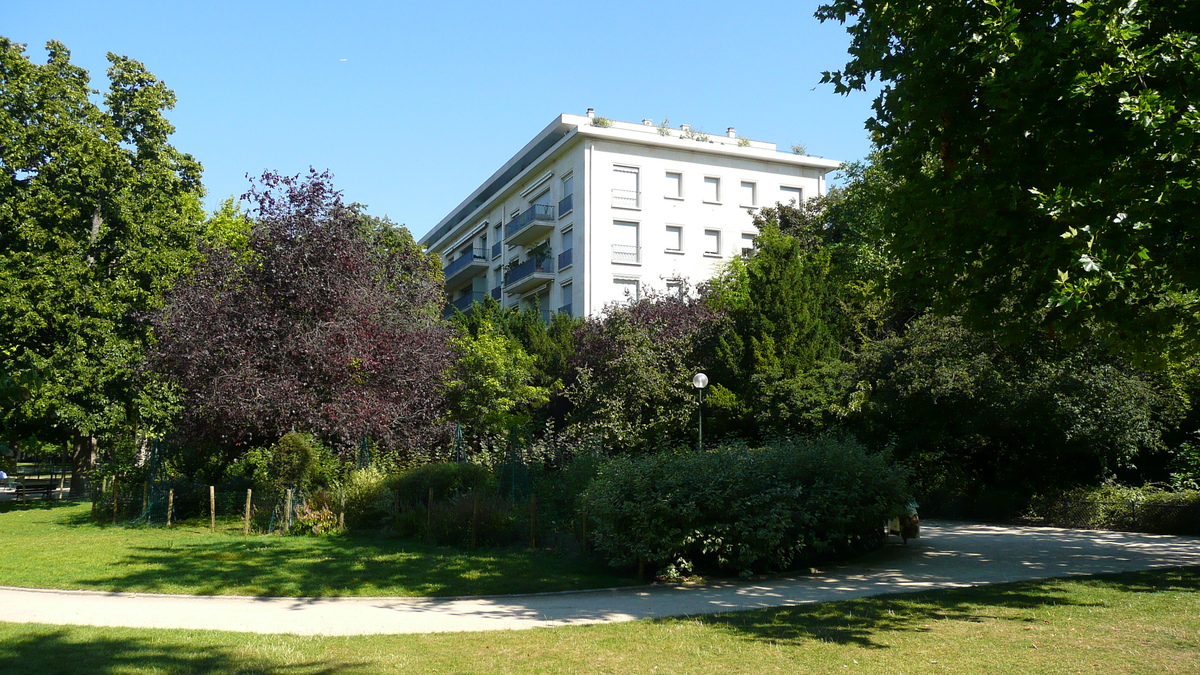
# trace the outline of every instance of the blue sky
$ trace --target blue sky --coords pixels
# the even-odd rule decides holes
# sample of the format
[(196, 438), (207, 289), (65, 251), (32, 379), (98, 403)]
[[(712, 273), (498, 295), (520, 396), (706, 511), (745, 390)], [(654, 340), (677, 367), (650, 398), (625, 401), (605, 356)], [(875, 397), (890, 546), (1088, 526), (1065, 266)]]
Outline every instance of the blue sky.
[(28, 45), (28, 55), (43, 63), (45, 41), (58, 39), (72, 51), (72, 60), (92, 72), (93, 88), (104, 89), (107, 51), (137, 59), (175, 91), (179, 104), (168, 116), (177, 129), (173, 144), (203, 162), (208, 206), (245, 191), (247, 178), (268, 169), (294, 174), (312, 167), (331, 170), (346, 199), (367, 204), (373, 215), (387, 215), (420, 237), (560, 112), (581, 114), (591, 106), (602, 116), (625, 121), (669, 119), (714, 134), (734, 125), (744, 137), (775, 142), (783, 150), (800, 141), (815, 155), (842, 160), (862, 159), (871, 148), (863, 123), (870, 115), (870, 93), (841, 97), (819, 82), (821, 72), (844, 65), (848, 38), (841, 24), (820, 24), (812, 15), (819, 2), (520, 2), (223, 2), (123, 1), (67, 2), (7, 2), (0, 35)]

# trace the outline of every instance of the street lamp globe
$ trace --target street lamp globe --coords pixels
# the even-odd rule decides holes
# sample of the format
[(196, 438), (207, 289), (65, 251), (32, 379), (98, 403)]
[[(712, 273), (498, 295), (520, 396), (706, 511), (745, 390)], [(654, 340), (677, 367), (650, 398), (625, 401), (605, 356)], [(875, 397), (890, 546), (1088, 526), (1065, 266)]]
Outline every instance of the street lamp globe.
[(697, 389), (702, 389), (707, 386), (709, 381), (707, 376), (703, 373), (698, 373), (692, 378), (692, 382), (693, 386)]

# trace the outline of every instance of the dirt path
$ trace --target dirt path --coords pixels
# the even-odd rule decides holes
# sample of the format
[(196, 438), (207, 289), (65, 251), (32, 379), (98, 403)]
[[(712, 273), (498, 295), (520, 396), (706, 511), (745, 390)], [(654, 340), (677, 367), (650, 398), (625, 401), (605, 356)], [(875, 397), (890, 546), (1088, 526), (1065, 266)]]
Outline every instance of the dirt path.
[(413, 633), (515, 629), (621, 621), (803, 604), (917, 590), (970, 586), (1041, 578), (1200, 565), (1200, 538), (925, 521), (921, 538), (845, 566), (823, 569), (807, 575), (682, 587), (659, 586), (533, 595), (431, 599), (377, 598), (263, 598), (232, 596), (180, 596), (30, 589), (0, 587), (0, 621), (158, 628), (214, 629), (246, 632), (339, 635)]

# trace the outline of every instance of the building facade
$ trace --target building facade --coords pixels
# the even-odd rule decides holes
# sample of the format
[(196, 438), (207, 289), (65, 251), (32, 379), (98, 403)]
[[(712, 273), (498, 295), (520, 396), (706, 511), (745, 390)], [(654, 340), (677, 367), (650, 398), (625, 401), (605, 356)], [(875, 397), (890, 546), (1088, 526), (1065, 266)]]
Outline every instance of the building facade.
[(612, 121), (598, 117), (589, 109), (587, 116), (561, 114), (421, 239), (421, 243), (442, 257), (450, 306), (466, 311), (489, 295), (507, 306), (537, 304), (547, 319), (551, 311), (583, 316), (599, 314), (607, 304), (639, 298), (650, 286), (665, 291), (685, 281), (695, 284), (711, 277), (719, 263), (753, 248), (756, 231), (750, 214), (757, 208), (825, 194), (827, 173), (840, 166), (836, 161), (776, 151), (775, 144), (739, 138), (732, 127), (720, 136), (698, 133), (683, 125), (679, 128)]

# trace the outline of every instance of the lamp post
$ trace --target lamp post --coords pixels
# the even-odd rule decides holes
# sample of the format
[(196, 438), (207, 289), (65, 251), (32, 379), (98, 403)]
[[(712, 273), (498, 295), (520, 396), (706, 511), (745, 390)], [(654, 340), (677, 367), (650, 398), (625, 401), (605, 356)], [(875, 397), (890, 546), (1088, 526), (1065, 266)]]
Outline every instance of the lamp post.
[(702, 394), (703, 390), (708, 384), (708, 377), (703, 373), (697, 373), (692, 379), (692, 386), (697, 389), (698, 397), (698, 450), (703, 451), (702, 428)]

